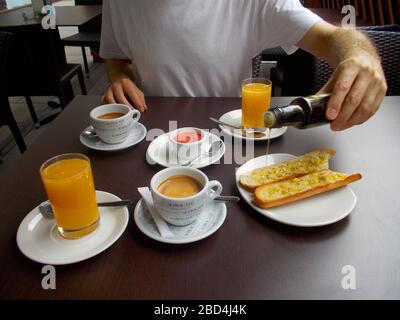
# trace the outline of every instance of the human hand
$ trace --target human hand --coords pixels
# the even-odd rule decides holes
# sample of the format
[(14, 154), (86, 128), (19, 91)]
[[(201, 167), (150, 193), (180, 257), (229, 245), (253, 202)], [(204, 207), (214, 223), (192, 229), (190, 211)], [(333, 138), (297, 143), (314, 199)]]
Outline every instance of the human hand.
[(379, 108), (387, 91), (387, 86), (383, 70), (379, 59), (365, 51), (357, 51), (354, 55), (340, 63), (332, 76), (325, 86), (321, 89), (320, 93), (331, 93), (331, 97), (328, 103), (326, 117), (330, 120), (332, 120), (331, 129), (335, 131), (340, 131), (345, 130), (355, 125), (362, 124), (375, 114)]
[(104, 103), (119, 103), (131, 106), (137, 109), (142, 112), (147, 111), (147, 106), (145, 100), (144, 94), (134, 83), (130, 78), (126, 77), (121, 77), (115, 81), (108, 87), (103, 96)]

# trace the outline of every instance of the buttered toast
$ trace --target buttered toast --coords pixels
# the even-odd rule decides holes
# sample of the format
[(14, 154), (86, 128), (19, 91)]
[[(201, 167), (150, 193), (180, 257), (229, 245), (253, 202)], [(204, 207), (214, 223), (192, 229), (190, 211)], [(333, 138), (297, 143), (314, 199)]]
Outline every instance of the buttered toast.
[(349, 175), (349, 174), (338, 173), (326, 169), (299, 177), (269, 184), (258, 187), (254, 193), (254, 201), (256, 205), (262, 208), (269, 208), (290, 203), (298, 200), (303, 199), (325, 192), (339, 188), (362, 178), (361, 174), (358, 173)]
[(283, 162), (278, 164), (255, 169), (248, 173), (241, 175), (239, 179), (241, 186), (251, 191), (263, 185), (269, 184), (298, 177), (315, 172), (327, 169), (329, 168), (329, 159), (333, 157), (336, 153), (335, 149), (321, 148), (301, 156), (295, 159)]

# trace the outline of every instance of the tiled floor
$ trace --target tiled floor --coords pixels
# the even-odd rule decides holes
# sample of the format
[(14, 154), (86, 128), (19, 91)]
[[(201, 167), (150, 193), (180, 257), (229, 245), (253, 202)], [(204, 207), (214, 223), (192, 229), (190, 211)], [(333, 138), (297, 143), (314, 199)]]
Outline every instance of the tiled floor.
[[(45, 133), (47, 125), (43, 125), (38, 129), (34, 128), (24, 97), (11, 97), (9, 99), (14, 116), (23, 135), (28, 148), (34, 142), (36, 138)], [(0, 169), (0, 175), (8, 169), (20, 157), (20, 153), (8, 128), (4, 126), (0, 128), (0, 152), (1, 156)], [(90, 69), (90, 78), (85, 77), (88, 94), (101, 95), (107, 87), (107, 78), (104, 64), (100, 63), (93, 64), (93, 60), (88, 47), (86, 51)], [(32, 97), (33, 104), (40, 119), (54, 110), (47, 105), (47, 102), (55, 97)], [(80, 47), (65, 47), (67, 63), (79, 63), (84, 65)], [(61, 37), (65, 37), (79, 32), (76, 27), (63, 27), (59, 28)], [(81, 94), (79, 85), (76, 78), (72, 82), (75, 94)], [(55, 5), (73, 5), (75, 1), (65, 0), (56, 3)]]

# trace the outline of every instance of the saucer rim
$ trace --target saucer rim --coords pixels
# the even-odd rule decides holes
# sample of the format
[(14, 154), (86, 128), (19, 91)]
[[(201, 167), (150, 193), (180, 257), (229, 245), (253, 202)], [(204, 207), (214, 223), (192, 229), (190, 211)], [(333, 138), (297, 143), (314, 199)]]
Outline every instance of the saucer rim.
[[(125, 231), (128, 225), (129, 221), (129, 209), (126, 207), (119, 208), (124, 211), (124, 220), (121, 226), (121, 230), (115, 234), (111, 241), (104, 246), (99, 249), (99, 248), (90, 254), (82, 258), (75, 259), (71, 259), (67, 261), (62, 262), (38, 259), (29, 254), (24, 246), (21, 242), (25, 240), (21, 240), (24, 225), (28, 222), (27, 220), (28, 216), (36, 212), (36, 213), (33, 217), (41, 214), (38, 209), (39, 205), (37, 205), (23, 218), (17, 230), (15, 238), (17, 246), (20, 252), (27, 258), (37, 263), (49, 265), (67, 265), (76, 263), (90, 259), (100, 254), (110, 248), (113, 244), (119, 240)], [(103, 195), (112, 196), (115, 201), (121, 201), (121, 198), (112, 193), (106, 191), (96, 190), (96, 198), (99, 195)], [(81, 239), (76, 240), (84, 240), (85, 236)], [(88, 237), (92, 236), (89, 233)], [(33, 219), (29, 219), (30, 222)], [(54, 223), (52, 227), (54, 227)]]
[(178, 240), (175, 238), (164, 238), (160, 235), (161, 236), (156, 236), (143, 227), (143, 226), (139, 221), (138, 214), (139, 216), (139, 206), (144, 205), (144, 201), (141, 197), (137, 202), (135, 206), (133, 215), (135, 223), (139, 230), (145, 235), (151, 239), (160, 242), (170, 244), (175, 244), (179, 245), (184, 244), (193, 243), (207, 238), (219, 230), (224, 223), (226, 219), (227, 215), (227, 207), (225, 203), (221, 202), (216, 204), (221, 205), (222, 211), (221, 215), (222, 215), (221, 221), (217, 225), (210, 229), (206, 232), (198, 236)]
[(90, 149), (98, 151), (110, 152), (114, 152), (123, 150), (128, 149), (140, 143), (147, 135), (147, 128), (142, 123), (138, 122), (135, 123), (138, 125), (142, 128), (143, 132), (143, 133), (138, 140), (131, 144), (129, 144), (123, 147), (117, 147), (126, 143), (126, 140), (120, 143), (116, 144), (109, 144), (103, 143), (109, 146), (116, 146), (113, 148), (109, 149), (101, 148), (91, 145), (85, 142), (89, 140), (84, 140), (83, 136), (83, 132), (93, 127), (94, 126), (90, 125), (81, 131), (80, 136), (79, 136), (81, 144)]
[[(222, 131), (225, 134), (235, 139), (247, 141), (265, 141), (277, 139), (281, 137), (287, 133), (288, 127), (284, 127), (280, 128), (282, 132), (276, 136), (272, 137), (269, 140), (267, 136), (259, 138), (255, 138), (242, 136), (234, 133), (225, 126), (221, 125), (217, 125)], [(234, 109), (227, 112), (226, 112), (219, 117), (218, 120), (223, 121), (222, 118), (223, 117), (228, 114), (231, 113), (235, 112), (242, 111), (241, 108), (237, 108), (239, 109)]]

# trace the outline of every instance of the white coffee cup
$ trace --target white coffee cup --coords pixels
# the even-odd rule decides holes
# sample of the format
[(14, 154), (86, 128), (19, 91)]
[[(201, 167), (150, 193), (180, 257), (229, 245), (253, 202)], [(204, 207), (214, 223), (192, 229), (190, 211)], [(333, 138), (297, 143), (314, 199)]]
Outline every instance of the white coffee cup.
[[(176, 153), (178, 160), (187, 160), (192, 159), (198, 156), (202, 151), (206, 141), (206, 132), (198, 128), (190, 127), (186, 127), (184, 128), (180, 128), (169, 133), (169, 138), (170, 144), (172, 148)], [(199, 135), (200, 139), (195, 141), (181, 142), (177, 140), (178, 135), (186, 134), (184, 133), (195, 134)]]
[[(150, 183), (150, 187), (152, 194), (155, 207), (162, 218), (169, 223), (178, 226), (183, 226), (188, 225), (196, 221), (196, 220), (208, 203), (220, 195), (223, 189), (221, 183), (217, 181), (210, 181), (204, 173), (197, 169), (186, 167), (171, 167), (163, 170), (154, 175)], [(199, 182), (202, 185), (202, 189), (196, 194), (192, 196), (184, 198), (174, 198), (163, 195), (158, 190), (161, 183), (174, 176), (187, 176), (192, 178)]]
[[(133, 127), (134, 123), (140, 119), (140, 112), (126, 105), (120, 104), (108, 104), (97, 107), (90, 112), (91, 123), (98, 137), (106, 143), (111, 144), (117, 144), (123, 142), (128, 136)], [(100, 119), (99, 117), (111, 113), (121, 113), (125, 115), (117, 118), (109, 119)]]

